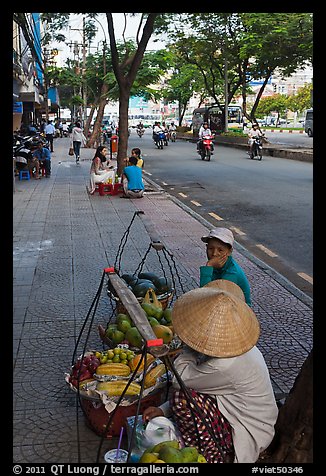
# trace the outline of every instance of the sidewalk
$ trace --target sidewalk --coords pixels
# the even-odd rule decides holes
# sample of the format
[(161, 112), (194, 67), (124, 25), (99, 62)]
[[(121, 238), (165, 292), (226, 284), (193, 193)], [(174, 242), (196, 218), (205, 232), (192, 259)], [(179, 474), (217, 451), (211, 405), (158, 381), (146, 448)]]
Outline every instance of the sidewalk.
[[(68, 155), (69, 139), (55, 139), (51, 179), (16, 181), (16, 190), (13, 196), (14, 255), (13, 260), (13, 301), (14, 368), (13, 463), (95, 463), (101, 438), (87, 427), (82, 411), (77, 409), (75, 394), (69, 389), (64, 380), (64, 372), (69, 369), (76, 340), (99, 286), (104, 266), (113, 266), (121, 240), (136, 211), (141, 210), (151, 220), (160, 239), (172, 256), (184, 290), (187, 291), (199, 285), (199, 268), (205, 260), (205, 247), (200, 238), (207, 230), (206, 223), (190, 213), (169, 195), (148, 183), (144, 198), (136, 200), (124, 200), (117, 196), (89, 196), (86, 190), (89, 180), (89, 169), (94, 150), (82, 149), (80, 166)], [(265, 356), (276, 394), (286, 393), (290, 390), (299, 371), (312, 346), (312, 302), (278, 274), (252, 257), (237, 243), (233, 254), (248, 275), (252, 291), (253, 308), (261, 324), (261, 335), (257, 345)], [(150, 244), (150, 238), (141, 218), (136, 215), (121, 260), (121, 271), (133, 273), (147, 252)], [(96, 328), (98, 324), (105, 324), (109, 316), (108, 300), (104, 288), (90, 336), (90, 348), (101, 347)], [(148, 255), (145, 267), (154, 272), (160, 265), (171, 266), (161, 255), (153, 250)], [(116, 445), (116, 441), (105, 440), (101, 450), (100, 463), (107, 449)]]

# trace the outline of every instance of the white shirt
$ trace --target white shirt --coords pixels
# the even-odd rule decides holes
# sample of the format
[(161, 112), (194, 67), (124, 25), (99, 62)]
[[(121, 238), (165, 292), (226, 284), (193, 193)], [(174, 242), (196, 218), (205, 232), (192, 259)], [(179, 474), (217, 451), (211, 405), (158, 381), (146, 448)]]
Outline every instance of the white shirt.
[(212, 135), (211, 131), (208, 127), (206, 130), (203, 126), (201, 126), (199, 132), (199, 138), (202, 139), (203, 137), (210, 136)]
[(164, 132), (162, 128), (161, 127), (156, 125), (157, 126), (154, 126), (153, 132), (157, 134), (161, 132)]
[[(200, 365), (196, 364), (197, 354), (186, 348), (175, 361), (174, 365), (182, 380), (187, 387), (199, 392), (215, 396), (219, 409), (231, 425), (235, 454), (235, 463), (252, 463), (256, 462), (260, 453), (269, 446), (274, 436), (274, 427), (278, 414), (278, 409), (276, 404), (268, 370), (264, 359), (258, 348), (255, 346), (244, 354), (236, 357), (228, 358), (212, 358)], [(168, 401), (160, 407), (166, 415), (169, 407)], [(174, 376), (172, 383), (174, 388), (179, 388)]]
[(261, 136), (263, 135), (261, 131), (257, 128), (256, 130), (253, 128), (252, 127), (248, 133), (249, 138), (252, 138), (256, 136)]
[(81, 142), (83, 146), (86, 141), (86, 139), (81, 128), (77, 127), (74, 127), (72, 130), (72, 134), (71, 139), (72, 141)]

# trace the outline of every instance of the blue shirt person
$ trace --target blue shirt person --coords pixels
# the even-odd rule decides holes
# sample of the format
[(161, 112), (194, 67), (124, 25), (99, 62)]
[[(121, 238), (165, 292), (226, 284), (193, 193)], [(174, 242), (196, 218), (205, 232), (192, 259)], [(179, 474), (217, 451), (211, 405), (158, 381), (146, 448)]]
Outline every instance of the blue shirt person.
[(122, 174), (122, 180), (124, 192), (124, 198), (142, 198), (144, 191), (144, 185), (142, 177), (142, 169), (137, 166), (137, 157), (133, 156), (129, 158), (129, 165), (124, 168)]
[(246, 303), (251, 306), (250, 286), (246, 275), (241, 267), (232, 256), (232, 254), (234, 239), (232, 231), (226, 228), (219, 227), (219, 228), (212, 229), (208, 235), (201, 238), (203, 242), (207, 243), (206, 251), (208, 260), (205, 266), (200, 266), (200, 285), (201, 287), (214, 280), (221, 279), (232, 281), (240, 287), (244, 294)]
[(37, 149), (33, 152), (33, 157), (38, 159), (41, 165), (45, 166), (46, 177), (49, 178), (51, 174), (51, 154), (49, 150), (45, 147), (43, 147), (43, 142), (39, 141), (37, 145)]

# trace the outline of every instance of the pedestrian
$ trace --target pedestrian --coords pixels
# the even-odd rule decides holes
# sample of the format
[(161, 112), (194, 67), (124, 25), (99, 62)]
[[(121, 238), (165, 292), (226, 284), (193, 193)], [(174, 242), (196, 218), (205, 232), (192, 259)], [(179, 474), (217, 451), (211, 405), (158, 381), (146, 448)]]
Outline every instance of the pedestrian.
[(48, 124), (46, 125), (44, 130), (46, 138), (46, 139), (49, 143), (50, 147), (50, 151), (53, 152), (53, 141), (56, 131), (54, 126), (51, 120), (48, 120)]
[(144, 161), (141, 157), (141, 151), (140, 149), (136, 147), (131, 150), (131, 155), (136, 157), (137, 159), (137, 163), (136, 165), (142, 169), (144, 168)]
[(90, 187), (89, 192), (91, 196), (95, 193), (96, 184), (103, 183), (109, 183), (110, 179), (112, 184), (114, 183), (115, 175), (115, 170), (110, 160), (107, 160), (108, 149), (103, 144), (97, 148), (94, 156), (92, 160), (90, 171)]
[(42, 167), (43, 166), (44, 166), (46, 175), (46, 178), (49, 178), (51, 175), (51, 154), (49, 149), (45, 147), (43, 147), (43, 143), (44, 142), (40, 141), (36, 143), (37, 147), (36, 149), (33, 153), (33, 157), (37, 159)]
[(86, 142), (86, 139), (83, 133), (83, 131), (81, 127), (81, 123), (80, 121), (76, 121), (75, 125), (72, 129), (71, 139), (72, 143), (71, 147), (73, 147), (76, 159), (76, 164), (78, 164), (80, 160), (80, 150), (81, 146), (84, 146)]
[(124, 193), (123, 198), (141, 198), (144, 193), (144, 184), (142, 178), (142, 169), (137, 166), (138, 158), (132, 155), (129, 159), (129, 165), (124, 168), (122, 174), (122, 180)]
[(58, 125), (58, 126), (60, 137), (61, 139), (63, 136), (63, 124), (61, 120), (59, 120)]
[(260, 332), (259, 322), (251, 308), (241, 299), (231, 292), (215, 287), (205, 287), (189, 291), (177, 299), (172, 310), (172, 324), (175, 332), (183, 343), (181, 352), (172, 363), (180, 379), (173, 377), (168, 400), (159, 407), (148, 407), (143, 412), (142, 419), (146, 421), (158, 416), (172, 417), (180, 433), (185, 446), (195, 446), (206, 459), (208, 463), (255, 463), (261, 454), (270, 444), (274, 436), (278, 410), (267, 366), (262, 354), (256, 346)]
[(205, 266), (200, 266), (200, 286), (204, 286), (209, 282), (218, 279), (223, 279), (231, 281), (237, 284), (242, 290), (245, 296), (246, 303), (250, 306), (252, 305), (251, 300), (249, 280), (241, 267), (232, 256), (234, 237), (232, 231), (226, 228), (219, 227), (211, 230), (208, 235), (202, 237), (201, 239), (206, 245), (206, 253), (208, 259)]

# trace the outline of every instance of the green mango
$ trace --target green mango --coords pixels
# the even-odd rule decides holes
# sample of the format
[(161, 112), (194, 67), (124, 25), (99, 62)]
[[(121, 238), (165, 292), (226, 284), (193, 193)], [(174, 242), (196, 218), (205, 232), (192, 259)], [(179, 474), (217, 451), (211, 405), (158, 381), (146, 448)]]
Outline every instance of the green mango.
[(160, 459), (167, 463), (182, 463), (183, 461), (183, 457), (181, 451), (178, 449), (170, 446), (164, 445), (159, 452), (159, 459)]
[(150, 317), (155, 317), (156, 309), (156, 308), (153, 304), (149, 303), (142, 303), (141, 306), (149, 318)]
[(176, 440), (166, 440), (168, 441), (164, 441), (157, 444), (151, 449), (151, 452), (155, 453), (160, 451), (164, 446), (167, 446), (178, 449), (179, 447), (179, 442)]
[(183, 461), (183, 462), (187, 463), (193, 462), (197, 462), (198, 457), (199, 455), (198, 450), (194, 447), (185, 447), (180, 450), (182, 455)]
[(141, 348), (143, 344), (143, 340), (141, 335), (136, 327), (130, 327), (132, 328), (128, 329), (125, 335), (125, 339), (134, 347)]
[(148, 320), (151, 326), (152, 327), (156, 325), (159, 325), (159, 321), (156, 318), (152, 317), (148, 317)]
[(167, 323), (171, 323), (172, 321), (172, 310), (168, 308), (166, 308), (163, 312), (163, 317)]
[(125, 334), (119, 330), (118, 329), (113, 331), (111, 339), (112, 340), (114, 344), (118, 344), (122, 342), (125, 338)]
[(116, 318), (116, 323), (118, 324), (122, 321), (127, 321), (131, 324), (132, 322), (131, 318), (127, 314), (121, 313), (119, 313)]
[(112, 339), (112, 335), (115, 330), (117, 330), (117, 324), (113, 323), (114, 324), (109, 324), (106, 329), (105, 334), (105, 336), (109, 338), (110, 339)]

